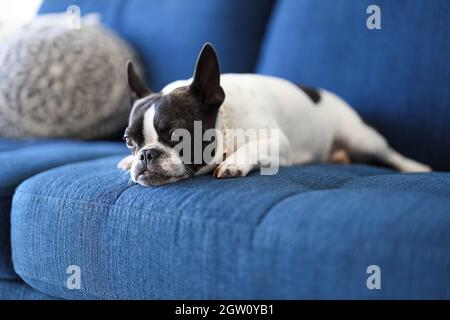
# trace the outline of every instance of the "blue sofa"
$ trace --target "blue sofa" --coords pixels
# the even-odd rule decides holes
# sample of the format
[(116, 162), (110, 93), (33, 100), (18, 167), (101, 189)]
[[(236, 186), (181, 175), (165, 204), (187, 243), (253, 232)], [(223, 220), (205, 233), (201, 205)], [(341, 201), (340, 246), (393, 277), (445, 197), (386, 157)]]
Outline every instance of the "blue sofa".
[[(223, 72), (253, 72), (280, 76), (295, 82), (331, 89), (350, 102), (368, 122), (385, 135), (393, 146), (407, 155), (432, 166), (436, 171), (428, 174), (401, 174), (390, 169), (364, 165), (312, 165), (284, 168), (275, 176), (261, 176), (255, 173), (244, 179), (216, 180), (207, 175), (165, 186), (145, 188), (129, 184), (129, 176), (116, 169), (116, 163), (127, 153), (122, 142), (89, 142), (42, 140), (0, 141), (0, 299), (450, 299), (450, 173), (450, 109), (450, 67), (447, 60), (450, 53), (450, 1), (380, 0), (382, 30), (369, 30), (366, 26), (368, 1), (334, 0), (164, 0), (45, 0), (40, 13), (62, 12), (71, 4), (79, 5), (83, 13), (100, 12), (103, 22), (137, 48), (145, 65), (148, 83), (154, 91), (173, 80), (190, 77), (199, 47), (206, 41), (214, 42), (221, 60)], [(81, 288), (69, 290), (67, 268), (72, 265), (80, 266)], [(370, 265), (379, 266), (381, 289), (368, 289)]]

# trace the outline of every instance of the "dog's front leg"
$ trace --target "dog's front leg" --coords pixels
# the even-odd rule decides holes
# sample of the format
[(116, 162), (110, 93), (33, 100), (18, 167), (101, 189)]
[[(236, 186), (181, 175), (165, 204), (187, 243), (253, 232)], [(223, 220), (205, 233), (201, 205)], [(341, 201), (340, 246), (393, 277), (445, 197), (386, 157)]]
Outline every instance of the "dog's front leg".
[(134, 156), (132, 155), (130, 155), (124, 158), (118, 163), (117, 167), (125, 171), (129, 171), (131, 169), (134, 158)]
[(222, 163), (218, 165), (214, 171), (213, 176), (220, 179), (244, 177), (251, 171), (258, 168), (262, 169), (261, 174), (270, 175), (277, 174), (279, 166), (289, 165), (289, 146), (286, 138), (284, 136), (279, 139), (267, 139), (251, 141), (242, 146), (235, 152), (225, 159)]

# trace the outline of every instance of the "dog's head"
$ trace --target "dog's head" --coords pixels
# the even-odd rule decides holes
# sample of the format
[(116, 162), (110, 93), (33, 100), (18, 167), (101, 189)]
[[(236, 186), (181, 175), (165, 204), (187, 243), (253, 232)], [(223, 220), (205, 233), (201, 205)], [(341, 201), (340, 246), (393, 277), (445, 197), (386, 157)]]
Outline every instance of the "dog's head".
[[(180, 143), (178, 135), (180, 129), (190, 133), (191, 157), (194, 157), (195, 150), (194, 135), (194, 121), (201, 121), (203, 131), (214, 128), (219, 108), (225, 99), (225, 94), (220, 85), (220, 70), (218, 60), (214, 48), (209, 44), (205, 44), (198, 58), (192, 81), (187, 85), (164, 90), (160, 93), (153, 93), (137, 75), (131, 63), (127, 65), (128, 84), (132, 94), (135, 99), (127, 128), (124, 135), (127, 146), (134, 157), (130, 172), (133, 181), (144, 186), (165, 184), (187, 178), (193, 175), (206, 164), (202, 159), (200, 163), (188, 160), (174, 147)], [(208, 144), (203, 141), (196, 141), (201, 144), (203, 150)]]

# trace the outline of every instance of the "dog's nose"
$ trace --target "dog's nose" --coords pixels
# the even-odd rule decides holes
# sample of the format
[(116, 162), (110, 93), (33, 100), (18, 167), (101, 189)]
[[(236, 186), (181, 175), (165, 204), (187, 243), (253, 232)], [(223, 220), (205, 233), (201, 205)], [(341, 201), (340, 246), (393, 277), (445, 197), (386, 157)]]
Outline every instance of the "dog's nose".
[(157, 159), (162, 153), (162, 151), (156, 148), (151, 148), (149, 149), (143, 150), (141, 153), (140, 160), (143, 161), (148, 162), (154, 159)]

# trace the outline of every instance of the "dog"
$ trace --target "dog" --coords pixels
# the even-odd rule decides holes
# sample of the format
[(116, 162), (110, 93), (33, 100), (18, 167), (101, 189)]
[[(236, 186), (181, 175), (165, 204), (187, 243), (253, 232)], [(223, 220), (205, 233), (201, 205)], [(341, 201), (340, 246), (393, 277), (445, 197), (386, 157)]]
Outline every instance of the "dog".
[[(197, 175), (213, 172), (214, 178), (228, 178), (245, 177), (251, 171), (267, 164), (267, 155), (261, 151), (275, 145), (278, 150), (278, 165), (283, 166), (329, 162), (376, 162), (404, 172), (430, 172), (430, 167), (405, 157), (390, 147), (381, 134), (363, 122), (356, 112), (342, 99), (329, 91), (301, 86), (280, 78), (254, 74), (221, 74), (216, 52), (212, 44), (206, 43), (199, 54), (192, 79), (172, 82), (159, 93), (152, 92), (137, 74), (129, 61), (127, 68), (127, 82), (134, 100), (124, 138), (131, 154), (118, 163), (118, 168), (130, 171), (132, 181), (143, 186), (154, 186), (171, 183)], [(277, 142), (270, 137), (249, 139), (230, 147), (226, 141), (223, 149), (227, 152), (219, 161), (205, 162), (185, 161), (175, 147), (174, 135), (177, 129), (183, 129), (193, 135), (195, 121), (201, 121), (203, 131), (211, 129), (224, 130), (226, 124), (231, 129), (245, 129), (257, 128), (278, 130)], [(207, 143), (201, 142), (202, 152), (207, 147)], [(249, 154), (254, 161), (248, 161)]]

